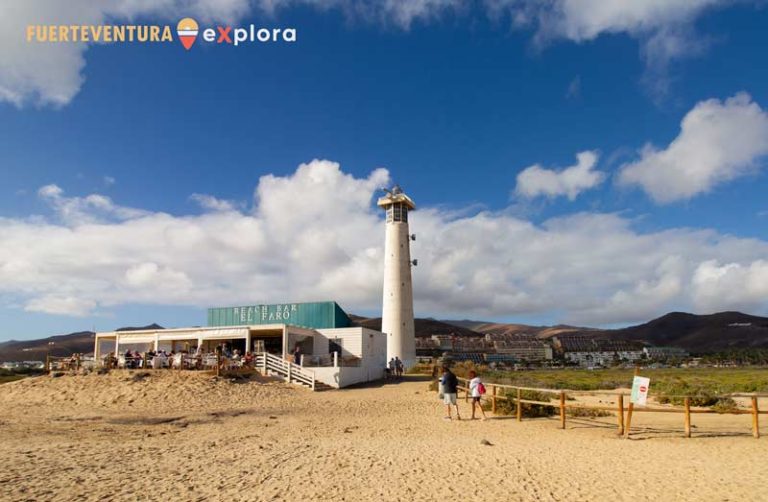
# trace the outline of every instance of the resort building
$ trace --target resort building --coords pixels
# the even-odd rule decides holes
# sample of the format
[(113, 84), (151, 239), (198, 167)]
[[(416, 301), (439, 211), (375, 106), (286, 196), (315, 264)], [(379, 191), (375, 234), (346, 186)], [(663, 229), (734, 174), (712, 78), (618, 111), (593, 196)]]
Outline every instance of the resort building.
[(539, 340), (510, 340), (506, 341), (499, 341), (493, 342), (495, 350), (497, 354), (504, 354), (512, 356), (517, 360), (528, 361), (547, 361), (553, 359), (553, 352), (551, 346)]
[(606, 367), (618, 364), (637, 361), (644, 357), (643, 347), (641, 343), (629, 341), (598, 338), (581, 335), (560, 335), (553, 338), (553, 344), (563, 355), (565, 361), (585, 367)]
[(119, 358), (127, 351), (143, 353), (151, 351), (178, 354), (213, 354), (218, 346), (225, 345), (231, 352), (265, 354), (278, 357), (283, 361), (291, 361), (297, 346), (301, 354), (301, 363), (293, 371), (310, 373), (319, 382), (336, 388), (383, 378), (386, 361), (386, 337), (380, 332), (354, 325), (348, 315), (333, 301), (308, 303), (290, 303), (212, 308), (208, 310), (208, 325), (204, 327), (106, 332), (96, 334), (94, 352), (97, 362), (110, 354)]

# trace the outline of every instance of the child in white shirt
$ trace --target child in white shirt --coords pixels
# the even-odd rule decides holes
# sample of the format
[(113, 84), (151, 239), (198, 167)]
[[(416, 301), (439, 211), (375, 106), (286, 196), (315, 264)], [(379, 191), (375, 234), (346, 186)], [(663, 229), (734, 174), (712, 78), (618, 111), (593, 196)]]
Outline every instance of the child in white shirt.
[(484, 421), (487, 418), (481, 404), (481, 397), (482, 395), (480, 391), (482, 384), (481, 379), (477, 375), (476, 371), (470, 371), (469, 374), (470, 379), (469, 386), (472, 399), (472, 414), (471, 419), (475, 420), (475, 410), (477, 406), (480, 410)]

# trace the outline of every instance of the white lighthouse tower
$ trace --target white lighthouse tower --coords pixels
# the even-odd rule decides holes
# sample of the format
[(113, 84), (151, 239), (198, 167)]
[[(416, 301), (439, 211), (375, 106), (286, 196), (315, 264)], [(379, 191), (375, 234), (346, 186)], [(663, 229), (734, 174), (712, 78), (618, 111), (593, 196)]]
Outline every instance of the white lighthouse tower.
[(409, 234), (408, 213), (415, 209), (415, 203), (396, 185), (392, 190), (386, 190), (387, 195), (379, 199), (377, 204), (386, 210), (386, 230), (382, 322), (382, 331), (387, 337), (387, 361), (398, 356), (407, 368), (415, 363), (415, 334), (411, 266), (417, 263), (410, 258), (410, 241), (416, 237)]

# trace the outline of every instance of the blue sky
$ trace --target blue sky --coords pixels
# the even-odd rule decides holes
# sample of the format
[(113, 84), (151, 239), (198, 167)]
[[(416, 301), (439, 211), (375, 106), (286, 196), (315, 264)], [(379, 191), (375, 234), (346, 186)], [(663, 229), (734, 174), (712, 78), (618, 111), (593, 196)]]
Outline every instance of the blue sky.
[[(79, 257), (70, 241), (56, 252), (58, 235), (89, 225), (104, 227), (94, 233), (121, 240), (124, 226), (165, 215), (184, 223), (223, 213), (190, 197), (197, 192), (229, 202), (226, 211), (244, 218), (266, 217), (253, 197), (263, 175), (295, 186), (283, 187), (295, 196), (284, 212), (316, 198), (302, 190), (325, 190), (332, 200), (336, 179), (348, 179), (350, 193), (367, 190), (364, 222), (346, 224), (346, 217), (360, 206), (344, 202), (315, 205), (316, 212), (340, 212), (318, 218), (318, 230), (339, 236), (332, 245), (349, 251), (321, 258), (319, 269), (370, 271), (356, 259), (355, 245), (368, 249), (371, 270), (377, 270), (376, 251), (384, 239), (371, 203), (375, 168), (383, 167), (426, 211), (421, 229), (415, 219), (413, 231), (428, 234), (422, 248), (413, 249), (427, 266), (416, 270), (417, 315), (546, 323), (569, 321), (599, 325), (628, 324), (677, 308), (701, 312), (735, 308), (766, 314), (759, 285), (750, 295), (731, 291), (748, 276), (763, 277), (768, 223), (764, 147), (759, 133), (748, 146), (753, 153), (716, 166), (724, 175), (693, 194), (662, 200), (647, 177), (721, 155), (704, 149), (700, 157), (689, 148), (670, 159), (644, 156), (639, 150), (649, 143), (662, 152), (681, 134), (681, 121), (701, 103), (716, 99), (723, 109), (757, 107), (757, 127), (768, 103), (768, 73), (764, 53), (768, 10), (756, 4), (726, 4), (696, 11), (672, 24), (691, 48), (673, 55), (649, 56), (650, 38), (671, 30), (662, 18), (655, 33), (609, 25), (587, 40), (549, 34), (543, 24), (511, 25), (508, 13), (496, 20), (481, 6), (427, 13), (404, 24), (378, 11), (372, 19), (347, 15), (342, 8), (285, 7), (270, 15), (253, 5), (233, 15), (237, 25), (296, 27), (298, 42), (233, 46), (197, 43), (188, 53), (178, 44), (90, 44), (84, 52), (83, 82), (66, 102), (52, 104), (45, 97), (56, 84), (43, 84), (31, 90), (0, 74), (0, 96), (15, 96), (0, 102), (0, 215), (6, 247), (0, 241), (0, 268), (7, 266), (0, 292), (0, 340), (133, 324), (187, 325), (204, 323), (204, 305), (248, 301), (248, 292), (233, 284), (238, 275), (200, 280), (197, 268), (206, 260), (177, 264), (178, 254), (200, 252), (183, 246), (168, 257), (143, 249), (101, 274), (98, 267), (110, 258), (91, 249)], [(590, 229), (597, 225), (596, 244), (624, 236), (654, 247), (685, 240), (647, 264), (643, 252), (630, 259), (643, 272), (626, 278), (618, 269), (607, 272), (616, 282), (595, 281), (594, 304), (583, 304), (575, 290), (605, 272), (600, 261), (584, 266), (586, 275), (569, 277), (578, 263), (567, 269), (572, 242), (551, 227), (564, 219), (588, 242)], [(377, 313), (376, 281), (359, 296), (321, 274), (306, 283), (290, 275), (270, 277), (288, 286), (272, 284), (259, 268), (247, 270), (255, 290), (252, 301), (282, 301), (332, 295), (353, 313)], [(534, 164), (555, 174), (576, 163), (577, 153), (595, 151), (600, 181), (570, 197), (555, 191), (522, 196), (517, 176)], [(137, 268), (181, 278), (190, 294), (120, 295), (103, 302), (102, 295)], [(536, 250), (517, 251), (536, 238), (560, 248), (552, 264), (522, 263), (521, 269), (554, 270), (550, 281), (511, 271), (500, 284), (466, 272), (476, 262), (508, 271)], [(341, 166), (328, 169), (328, 184), (308, 188), (296, 166), (325, 158)], [(478, 225), (484, 214), (494, 223), (470, 242), (449, 238), (452, 226)], [(60, 48), (30, 44), (0, 56), (16, 65), (27, 65), (21, 56)], [(23, 69), (45, 81), (69, 78), (74, 70), (55, 67)], [(138, 23), (173, 23), (187, 12), (137, 13)], [(228, 261), (270, 261), (273, 256), (262, 250), (234, 250)], [(458, 249), (479, 247), (488, 246), (466, 263), (440, 261)], [(270, 245), (277, 255), (291, 253), (299, 245), (282, 238)], [(622, 178), (622, 170), (641, 162), (643, 183)], [(109, 198), (109, 209), (82, 201), (93, 193)], [(496, 296), (475, 305), (472, 287)], [(576, 225), (571, 219), (601, 217), (611, 221)], [(213, 224), (204, 231), (228, 233), (234, 230)], [(61, 210), (79, 203), (75, 220)], [(665, 254), (682, 259), (680, 264), (665, 265)], [(39, 189), (52, 184), (61, 192), (44, 194)], [(515, 234), (523, 222), (534, 235)], [(108, 22), (128, 22), (107, 11)], [(740, 105), (725, 101), (745, 92)], [(611, 316), (601, 308), (619, 301)], [(624, 307), (648, 300), (638, 311)], [(362, 244), (348, 233), (366, 234)], [(697, 249), (692, 259), (685, 246)]]

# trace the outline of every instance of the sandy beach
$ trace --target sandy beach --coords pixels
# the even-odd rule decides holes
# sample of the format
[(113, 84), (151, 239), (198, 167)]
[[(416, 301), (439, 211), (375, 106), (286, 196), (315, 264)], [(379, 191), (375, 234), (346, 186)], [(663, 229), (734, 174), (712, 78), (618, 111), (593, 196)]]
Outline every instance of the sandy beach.
[[(768, 438), (754, 440), (749, 433), (749, 417), (719, 416), (696, 417), (695, 425), (714, 434), (684, 440), (679, 415), (638, 413), (637, 425), (652, 427), (627, 441), (616, 437), (615, 418), (569, 419), (567, 431), (558, 430), (558, 419), (530, 419), (519, 423), (506, 417), (480, 421), (444, 421), (442, 407), (425, 380), (315, 393), (282, 383), (265, 381), (234, 382), (199, 373), (114, 371), (110, 374), (32, 378), (0, 386), (0, 453), (4, 467), (0, 471), (0, 499), (11, 501), (34, 500), (507, 500), (764, 500), (768, 484), (764, 469)], [(460, 401), (463, 418), (469, 417), (469, 405)]]

